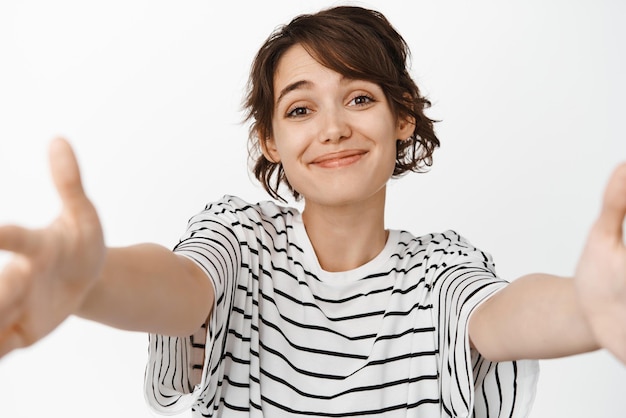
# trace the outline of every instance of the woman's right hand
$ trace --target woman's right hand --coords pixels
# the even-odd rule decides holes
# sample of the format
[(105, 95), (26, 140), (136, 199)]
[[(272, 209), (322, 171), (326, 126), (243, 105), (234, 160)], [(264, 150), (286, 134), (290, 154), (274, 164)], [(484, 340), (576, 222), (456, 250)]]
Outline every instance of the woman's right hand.
[(96, 210), (83, 191), (78, 165), (71, 147), (65, 140), (55, 139), (50, 146), (50, 163), (53, 180), (62, 202), (62, 212), (50, 225), (42, 229), (28, 229), (12, 225), (0, 226), (0, 251), (8, 251), (13, 255), (0, 273), (0, 358), (13, 350), (31, 345), (48, 334), (70, 315), (76, 312), (98, 278), (103, 266), (106, 252), (101, 225)]

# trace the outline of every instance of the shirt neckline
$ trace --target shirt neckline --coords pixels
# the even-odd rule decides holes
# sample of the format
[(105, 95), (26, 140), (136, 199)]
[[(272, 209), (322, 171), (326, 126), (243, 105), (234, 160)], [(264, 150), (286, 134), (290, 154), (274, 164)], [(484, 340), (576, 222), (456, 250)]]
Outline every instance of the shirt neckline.
[(293, 228), (297, 244), (303, 249), (303, 256), (306, 262), (314, 272), (317, 278), (321, 281), (331, 285), (340, 285), (354, 282), (366, 277), (371, 273), (379, 271), (378, 267), (386, 262), (394, 252), (399, 240), (399, 230), (388, 230), (389, 233), (385, 245), (378, 255), (371, 260), (360, 266), (346, 271), (332, 272), (324, 270), (320, 265), (314, 249), (307, 233), (303, 222), (301, 213), (297, 212), (293, 217)]

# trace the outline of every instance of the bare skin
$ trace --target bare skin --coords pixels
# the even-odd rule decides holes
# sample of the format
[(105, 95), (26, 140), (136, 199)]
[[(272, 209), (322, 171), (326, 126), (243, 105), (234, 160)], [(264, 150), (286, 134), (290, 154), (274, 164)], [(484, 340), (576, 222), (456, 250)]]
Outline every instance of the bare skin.
[[(176, 335), (189, 335), (207, 319), (213, 304), (213, 291), (201, 270), (193, 263), (161, 247), (146, 244), (120, 249), (105, 249), (97, 213), (84, 195), (72, 151), (64, 141), (55, 141), (51, 147), (51, 164), (54, 181), (63, 202), (63, 210), (57, 219), (45, 229), (29, 230), (15, 226), (0, 227), (0, 248), (15, 255), (0, 274), (0, 355), (31, 344), (42, 338), (70, 315), (76, 314), (119, 328)], [(626, 213), (626, 163), (615, 170), (607, 186), (602, 210), (591, 231), (573, 279), (540, 274), (522, 277), (484, 303), (473, 315), (470, 325), (470, 337), (475, 347), (488, 358), (495, 360), (560, 357), (604, 347), (626, 364), (626, 253), (622, 232), (622, 221)], [(346, 221), (342, 228), (328, 227), (324, 238), (344, 242), (352, 224)], [(320, 263), (331, 266), (340, 249), (333, 253), (319, 252)], [(313, 247), (320, 248), (322, 241), (311, 233)], [(329, 219), (312, 221), (320, 227)], [(172, 280), (188, 280), (186, 287)], [(366, 259), (372, 254), (360, 251), (360, 255)]]
[(605, 191), (602, 210), (590, 232), (582, 255), (578, 263), (575, 276), (577, 290), (583, 311), (599, 345), (608, 349), (622, 362), (626, 364), (626, 249), (623, 231), (623, 226), (626, 215), (626, 164), (622, 164), (613, 172)]
[(67, 317), (78, 310), (84, 297), (94, 284), (104, 264), (105, 250), (102, 229), (95, 209), (85, 195), (80, 182), (75, 179), (78, 168), (72, 152), (67, 143), (57, 140), (51, 145), (50, 152), (52, 178), (63, 204), (62, 211), (58, 218), (47, 227), (39, 230), (29, 230), (16, 226), (4, 226), (0, 228), (0, 249), (16, 254), (0, 274), (0, 355), (31, 344), (45, 336)]
[(75, 314), (124, 329), (176, 335), (187, 335), (199, 328), (208, 316), (213, 305), (213, 291), (203, 272), (192, 262), (156, 245), (147, 244), (121, 249), (107, 249), (104, 244), (102, 229), (95, 209), (83, 191), (76, 159), (68, 143), (59, 139), (50, 144), (51, 175), (62, 202), (61, 214), (47, 228), (31, 230), (15, 226), (0, 226), (0, 249), (12, 252), (14, 256), (0, 273), (0, 357), (13, 350), (31, 345), (45, 336), (69, 316)]
[(481, 353), (494, 360), (502, 360), (524, 358), (546, 358), (561, 357), (593, 350), (602, 347), (607, 349), (626, 365), (626, 250), (622, 228), (626, 212), (626, 163), (622, 163), (613, 173), (607, 185), (600, 214), (592, 227), (577, 266), (574, 278), (563, 278), (542, 274), (535, 274), (520, 278), (482, 305), (473, 316), (470, 325), (470, 338)]
[(411, 135), (415, 127), (410, 120), (400, 120), (394, 115), (381, 87), (371, 82), (349, 79), (323, 66), (309, 55), (301, 46), (295, 45), (281, 57), (276, 73), (274, 87), (277, 100), (272, 120), (273, 136), (264, 145), (264, 153), (270, 160), (282, 162), (291, 184), (304, 196), (305, 206), (302, 217), (321, 267), (329, 271), (344, 271), (356, 268), (374, 258), (384, 247), (387, 237), (384, 225), (386, 186), (395, 166), (396, 142)]
[[(160, 246), (145, 244), (119, 249), (106, 249), (97, 213), (82, 189), (77, 163), (67, 142), (58, 139), (51, 145), (51, 164), (53, 180), (64, 205), (60, 215), (50, 226), (34, 231), (15, 226), (0, 226), (0, 249), (14, 253), (14, 257), (0, 273), (0, 356), (41, 339), (72, 313), (119, 328), (172, 335), (190, 335), (208, 319), (214, 302), (214, 292), (204, 272), (195, 263)], [(395, 143), (411, 131), (410, 121), (396, 119), (377, 84), (346, 79), (315, 62), (303, 49), (294, 47), (281, 58), (275, 81), (277, 92), (286, 91), (276, 106), (272, 123), (274, 136), (268, 140), (263, 151), (273, 160), (282, 162), (291, 184), (306, 198), (303, 219), (321, 265), (329, 270), (352, 269), (370, 260), (380, 252), (387, 238), (383, 223), (386, 187), (394, 165)], [(469, 329), (471, 343), (486, 357), (493, 360), (560, 357), (605, 347), (626, 364), (626, 254), (621, 227), (626, 213), (626, 163), (617, 168), (608, 183), (601, 213), (591, 230), (573, 280), (542, 274), (522, 277), (484, 303), (472, 316)]]
[[(305, 198), (303, 219), (321, 267), (332, 271), (352, 269), (372, 259), (383, 248), (386, 238), (384, 226), (385, 186), (394, 163), (395, 141), (409, 135), (412, 129), (410, 121), (397, 120), (392, 114), (382, 92), (372, 83), (349, 80), (321, 65), (302, 46), (295, 45), (281, 57), (274, 80), (275, 96), (279, 98), (272, 121), (273, 135), (265, 144), (264, 153), (270, 160), (282, 162), (290, 182)], [(469, 329), (470, 341), (485, 357), (494, 360), (562, 357), (606, 347), (626, 364), (626, 258), (621, 228), (626, 211), (626, 163), (617, 169), (609, 182), (602, 211), (590, 235), (573, 280), (546, 274), (535, 274), (522, 277), (481, 305), (471, 318)], [(343, 158), (345, 151), (349, 157), (354, 150), (363, 152), (357, 158)], [(365, 97), (372, 99), (361, 100), (362, 105), (355, 106), (354, 98)], [(319, 166), (320, 155), (325, 163)]]

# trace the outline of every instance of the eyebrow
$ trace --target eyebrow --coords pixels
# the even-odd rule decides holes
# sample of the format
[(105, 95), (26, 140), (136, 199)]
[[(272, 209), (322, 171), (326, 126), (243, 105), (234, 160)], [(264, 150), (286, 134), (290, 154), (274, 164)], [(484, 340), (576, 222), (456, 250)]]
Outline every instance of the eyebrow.
[[(286, 95), (292, 91), (303, 88), (308, 88), (312, 86), (313, 82), (306, 80), (299, 80), (288, 85), (281, 90), (276, 101), (275, 107), (277, 106), (283, 98)], [(358, 80), (353, 78), (352, 78), (341, 75), (341, 83), (349, 83)]]
[(307, 80), (300, 80), (295, 82), (288, 85), (281, 90), (276, 101), (276, 105), (278, 105), (284, 96), (290, 92), (298, 89), (303, 88), (310, 87), (313, 83)]

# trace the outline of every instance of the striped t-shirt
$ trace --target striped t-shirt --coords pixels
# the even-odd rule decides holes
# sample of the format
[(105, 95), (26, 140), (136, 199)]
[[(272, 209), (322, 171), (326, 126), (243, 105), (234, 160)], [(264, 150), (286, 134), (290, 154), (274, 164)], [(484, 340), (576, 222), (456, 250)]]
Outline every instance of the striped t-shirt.
[[(215, 307), (206, 326), (195, 335), (185, 338), (150, 335), (145, 387), (147, 400), (158, 413), (178, 413), (191, 407), (193, 417), (422, 417), (527, 417), (534, 397), (538, 368), (536, 361), (491, 363), (470, 348), (466, 331), (471, 310), (507, 283), (496, 276), (491, 258), (452, 231), (416, 237), (405, 231), (391, 230), (384, 250), (368, 263), (348, 272), (326, 272), (320, 267), (298, 211), (269, 202), (249, 204), (238, 198), (227, 196), (193, 217), (175, 251), (192, 259), (205, 270), (216, 291)], [(192, 374), (201, 375), (201, 384), (192, 387)]]

